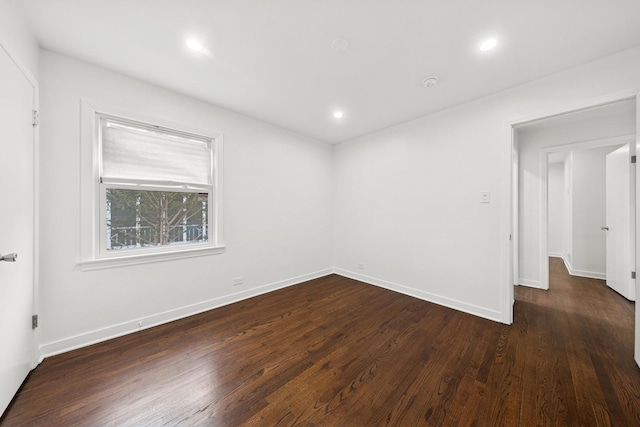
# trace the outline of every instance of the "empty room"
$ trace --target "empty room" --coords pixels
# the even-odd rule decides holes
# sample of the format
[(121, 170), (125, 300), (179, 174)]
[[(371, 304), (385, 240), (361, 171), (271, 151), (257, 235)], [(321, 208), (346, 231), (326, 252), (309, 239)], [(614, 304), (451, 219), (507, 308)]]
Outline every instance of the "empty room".
[(636, 311), (640, 174), (636, 173), (640, 83), (640, 2), (633, 0), (489, 1), (239, 0), (0, 0), (0, 426), (421, 426), (640, 425), (640, 314)]

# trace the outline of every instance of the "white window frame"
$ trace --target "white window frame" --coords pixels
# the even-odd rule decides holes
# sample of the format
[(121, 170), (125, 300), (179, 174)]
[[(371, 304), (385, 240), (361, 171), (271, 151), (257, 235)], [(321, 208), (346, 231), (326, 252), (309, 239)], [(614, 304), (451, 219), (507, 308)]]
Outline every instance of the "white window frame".
[[(80, 260), (76, 265), (82, 270), (89, 270), (139, 264), (221, 253), (225, 250), (222, 237), (222, 133), (170, 123), (83, 99), (81, 103), (81, 129), (80, 232)], [(135, 180), (101, 182), (101, 117), (112, 118), (120, 122), (148, 128), (164, 129), (171, 133), (190, 135), (210, 141), (212, 159), (211, 186), (188, 186), (166, 182), (135, 182)], [(106, 188), (123, 189), (140, 189), (152, 191), (189, 192), (199, 191), (208, 193), (208, 242), (197, 242), (181, 245), (172, 245), (111, 251), (106, 250)]]

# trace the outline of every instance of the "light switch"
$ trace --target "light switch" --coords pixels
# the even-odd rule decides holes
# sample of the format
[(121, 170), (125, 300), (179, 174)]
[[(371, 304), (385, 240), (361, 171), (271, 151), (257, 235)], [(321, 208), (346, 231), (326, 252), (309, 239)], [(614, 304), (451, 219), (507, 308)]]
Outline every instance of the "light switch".
[(481, 192), (480, 201), (480, 203), (490, 203), (490, 193), (488, 192)]

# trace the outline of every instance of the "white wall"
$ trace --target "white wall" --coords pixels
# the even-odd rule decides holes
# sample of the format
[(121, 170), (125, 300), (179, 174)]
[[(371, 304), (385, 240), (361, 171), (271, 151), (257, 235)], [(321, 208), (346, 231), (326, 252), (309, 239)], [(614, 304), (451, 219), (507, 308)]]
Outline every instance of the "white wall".
[(569, 152), (565, 161), (564, 174), (565, 195), (564, 202), (564, 212), (563, 226), (564, 230), (563, 239), (563, 248), (562, 257), (569, 265), (572, 261), (573, 243), (573, 186), (572, 182), (573, 178), (573, 152)]
[[(542, 163), (544, 150), (553, 147), (565, 146), (568, 151), (573, 144), (635, 133), (635, 99), (608, 105), (595, 109), (549, 120), (518, 129), (516, 137), (520, 150), (520, 187), (519, 191), (520, 233), (519, 284), (536, 287), (547, 287), (542, 281), (546, 264), (541, 258), (541, 223), (543, 187)], [(589, 195), (589, 189), (581, 185), (580, 180), (576, 181), (576, 176), (581, 180), (584, 176), (582, 163), (589, 162), (588, 157), (577, 155), (575, 151), (572, 156), (571, 177), (568, 183), (572, 188), (570, 195), (572, 199), (570, 244), (565, 248), (567, 262), (577, 274), (595, 273), (596, 278), (604, 274), (600, 269), (599, 255), (585, 254), (587, 242), (583, 237), (586, 233), (583, 227), (594, 221), (585, 219), (585, 213), (576, 212), (576, 206), (582, 207), (582, 197), (577, 205), (575, 188), (581, 189), (581, 194)]]
[(568, 265), (572, 274), (597, 278), (606, 279), (606, 234), (600, 228), (606, 224), (606, 193), (605, 156), (619, 146), (603, 147), (586, 150), (578, 150), (573, 152), (573, 194), (572, 221), (573, 225), (572, 260)]
[(28, 27), (26, 25), (19, 8), (15, 6), (16, 0), (0, 0), (0, 44), (4, 47), (23, 70), (30, 74), (36, 81), (38, 77), (38, 61), (39, 49), (36, 41)]
[(548, 167), (548, 252), (549, 256), (562, 257), (565, 249), (564, 245), (565, 239), (565, 200), (566, 196), (565, 179), (565, 162), (557, 162), (555, 163), (550, 163)]
[(554, 163), (548, 165), (548, 255), (562, 257), (572, 274), (598, 278), (606, 278), (606, 235), (600, 229), (606, 222), (606, 192), (605, 159), (607, 154), (616, 149), (618, 145), (612, 146), (578, 150), (569, 152), (571, 161)]
[[(42, 52), (40, 73), (42, 84), (41, 254), (41, 316), (43, 353), (49, 354), (136, 329), (139, 318), (150, 324), (326, 273), (333, 263), (338, 272), (496, 320), (506, 319), (499, 297), (504, 292), (507, 257), (502, 232), (508, 206), (506, 123), (541, 112), (559, 109), (595, 97), (640, 87), (640, 47), (608, 58), (336, 146), (330, 146), (242, 116), (51, 52)], [(80, 97), (198, 127), (209, 127), (225, 133), (225, 254), (149, 265), (85, 272), (78, 271), (79, 151)], [(230, 286), (232, 277), (245, 276), (244, 292)], [(491, 192), (491, 203), (480, 204), (480, 192)]]
[[(640, 87), (640, 47), (518, 87), (338, 145), (335, 151), (334, 205), (335, 213), (335, 265), (340, 273), (361, 279), (496, 320), (508, 321), (508, 313), (502, 302), (507, 287), (508, 241), (504, 226), (509, 210), (509, 192), (508, 171), (509, 157), (507, 123), (545, 112), (558, 110), (592, 98)], [(491, 204), (480, 204), (480, 192), (491, 192)], [(364, 263), (364, 269), (359, 269), (357, 263)]]
[[(331, 218), (332, 146), (106, 70), (80, 61), (45, 51), (41, 55), (41, 230), (41, 297), (42, 352), (46, 355), (137, 329), (139, 318), (147, 325), (210, 308), (231, 301), (329, 273), (331, 265)], [(224, 136), (224, 237), (227, 248), (224, 254), (94, 271), (79, 271), (75, 264), (79, 261), (80, 98), (109, 105), (166, 121), (222, 132)], [(244, 286), (232, 287), (232, 278), (244, 276)]]

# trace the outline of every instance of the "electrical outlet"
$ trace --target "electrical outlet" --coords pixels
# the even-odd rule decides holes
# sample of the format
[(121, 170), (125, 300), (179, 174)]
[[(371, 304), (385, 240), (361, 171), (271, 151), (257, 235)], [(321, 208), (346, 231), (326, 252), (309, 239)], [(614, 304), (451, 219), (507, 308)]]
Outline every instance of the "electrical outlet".
[(357, 268), (359, 269), (363, 269), (365, 268), (365, 264), (361, 262), (358, 262), (357, 264)]
[(235, 277), (237, 278), (233, 278), (233, 286), (243, 285), (244, 281), (243, 277)]
[(490, 193), (488, 192), (481, 192), (480, 195), (480, 203), (490, 203)]
[(142, 328), (143, 324), (143, 322), (141, 319), (138, 323), (138, 328)]

